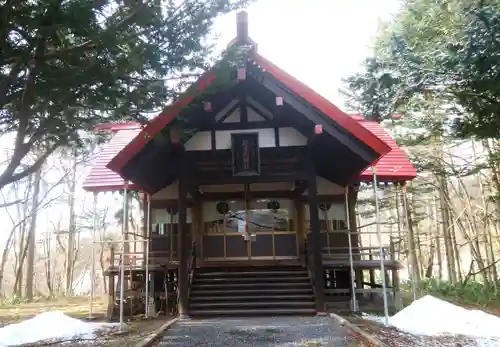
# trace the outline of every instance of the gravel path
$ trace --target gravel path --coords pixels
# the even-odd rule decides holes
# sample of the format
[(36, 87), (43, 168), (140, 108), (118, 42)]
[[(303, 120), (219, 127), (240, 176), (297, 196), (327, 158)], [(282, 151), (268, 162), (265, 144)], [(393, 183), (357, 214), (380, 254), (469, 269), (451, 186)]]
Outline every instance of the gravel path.
[(171, 327), (163, 338), (157, 343), (156, 347), (196, 347), (200, 346), (221, 347), (242, 347), (246, 346), (259, 347), (267, 347), (271, 346), (282, 347), (314, 347), (321, 346), (328, 347), (353, 346), (354, 337), (348, 336), (348, 332), (329, 317), (264, 317), (260, 318), (225, 318), (196, 320), (192, 319), (180, 320)]

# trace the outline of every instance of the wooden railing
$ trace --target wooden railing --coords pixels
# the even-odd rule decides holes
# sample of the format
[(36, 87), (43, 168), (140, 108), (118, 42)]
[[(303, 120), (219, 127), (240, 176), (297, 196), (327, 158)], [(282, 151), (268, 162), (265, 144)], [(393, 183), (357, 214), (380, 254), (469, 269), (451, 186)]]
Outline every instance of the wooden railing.
[[(352, 256), (356, 259), (380, 259), (380, 247), (363, 247), (353, 246), (351, 249)], [(334, 259), (348, 259), (349, 255), (349, 247), (343, 246), (338, 246), (336, 247), (322, 247), (322, 254), (323, 258)], [(391, 255), (391, 251), (390, 247), (383, 247), (383, 255), (384, 259)]]
[(304, 247), (305, 259), (304, 257), (306, 267), (313, 285), (314, 294), (316, 294), (315, 290), (315, 286), (314, 265), (314, 261), (312, 258), (313, 253), (312, 252), (310, 248), (310, 244), (308, 238), (306, 238), (304, 242)]
[[(145, 252), (139, 251), (137, 252), (128, 252), (124, 254), (125, 262), (124, 269), (128, 270), (133, 269), (140, 269), (145, 267), (146, 261)], [(148, 256), (150, 265), (155, 264), (166, 264), (172, 259), (170, 251), (160, 251), (150, 252)], [(120, 263), (120, 259), (122, 255), (120, 251), (115, 250), (110, 258), (110, 262), (109, 267), (113, 269), (119, 268)]]

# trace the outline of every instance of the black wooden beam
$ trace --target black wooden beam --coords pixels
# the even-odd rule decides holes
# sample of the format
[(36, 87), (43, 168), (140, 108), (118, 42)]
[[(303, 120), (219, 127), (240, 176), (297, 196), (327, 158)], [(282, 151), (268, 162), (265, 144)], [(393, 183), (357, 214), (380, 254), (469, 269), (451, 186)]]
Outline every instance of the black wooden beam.
[[(283, 146), (278, 148), (272, 147), (266, 147), (260, 148), (260, 152), (261, 162), (263, 162), (267, 159), (278, 160), (284, 160), (302, 158), (306, 155), (306, 146)], [(226, 150), (208, 151), (187, 151), (186, 154), (190, 159), (196, 162), (204, 162), (220, 160), (220, 162), (227, 160), (231, 160), (232, 156), (231, 149)]]
[(262, 183), (284, 182), (298, 180), (306, 178), (304, 173), (288, 172), (274, 173), (262, 174), (258, 176), (233, 176), (228, 172), (197, 172), (195, 184), (199, 186), (206, 185), (241, 184)]
[(283, 97), (284, 102), (290, 105), (299, 112), (316, 124), (322, 125), (327, 132), (345, 146), (367, 162), (372, 162), (378, 158), (378, 154), (367, 145), (362, 143), (353, 136), (348, 133), (338, 125), (334, 125), (332, 120), (328, 120), (326, 115), (324, 115), (292, 92), (284, 85), (266, 72), (261, 72), (258, 67), (250, 67), (248, 78), (256, 78), (256, 81), (267, 89), (271, 91), (274, 95)]
[[(235, 200), (244, 199), (244, 192), (243, 191), (223, 192), (206, 192), (202, 194), (201, 193), (195, 198), (190, 198), (186, 199), (186, 207), (192, 207), (197, 199), (204, 201), (216, 201)], [(307, 203), (309, 201), (307, 195), (303, 195), (297, 197), (293, 191), (285, 191), (282, 190), (278, 191), (251, 191), (251, 197), (254, 199), (292, 199)], [(151, 205), (152, 209), (164, 209), (170, 207), (178, 207), (178, 199), (165, 199), (163, 200), (152, 200)], [(344, 194), (339, 195), (318, 195), (318, 203), (342, 203), (344, 200)]]
[(212, 151), (216, 151), (216, 133), (214, 129), (213, 129), (209, 132), (211, 132), (211, 149)]
[(299, 196), (303, 194), (307, 189), (308, 185), (307, 186), (307, 181), (297, 181), (294, 189), (293, 192), (296, 196)]
[(269, 116), (262, 112), (256, 107), (250, 103), (248, 102), (247, 101), (247, 106), (260, 116), (264, 118), (264, 119), (268, 121), (272, 121), (272, 120)]
[(247, 103), (244, 97), (244, 96), (243, 92), (239, 100), (239, 106), (240, 118), (240, 122), (246, 125), (248, 122), (248, 114)]
[[(320, 234), (320, 224), (318, 207), (317, 180), (316, 181), (317, 176), (314, 163), (312, 159), (312, 152), (308, 162), (308, 177), (307, 179), (309, 207), (309, 217), (311, 233), (309, 234), (312, 256), (312, 271), (314, 275), (315, 296), (316, 302), (316, 309), (318, 313), (325, 313), (325, 305), (324, 286), (325, 288), (324, 272), (322, 258)], [(312, 147), (308, 149), (312, 151)]]
[(234, 111), (240, 107), (239, 103), (237, 103), (231, 107), (221, 118), (216, 121), (216, 123), (223, 123)]
[[(259, 129), (272, 128), (277, 128), (277, 123), (273, 121), (269, 121), (259, 121), (243, 123), (239, 122), (217, 123), (214, 125), (208, 124), (204, 124), (200, 125), (197, 129), (199, 131), (210, 131), (214, 130), (216, 131), (239, 130)], [(289, 126), (294, 126), (291, 124), (281, 124), (280, 126), (284, 127)]]
[(258, 100), (262, 107), (270, 111), (273, 115), (273, 119), (279, 127), (289, 126), (294, 128), (306, 138), (310, 137), (314, 129), (314, 124), (307, 118), (302, 115), (295, 109), (291, 106), (285, 103), (281, 106), (276, 106), (276, 96), (268, 89), (264, 88), (253, 79), (249, 79), (247, 82), (247, 87), (248, 93), (253, 99)]
[(187, 264), (188, 260), (187, 235), (188, 231), (187, 224), (187, 187), (189, 183), (187, 179), (187, 165), (185, 156), (178, 165), (180, 165), (180, 174), (178, 188), (178, 228), (179, 232), (178, 239), (178, 248), (177, 248), (179, 264), (178, 271), (178, 291), (179, 315), (185, 318), (188, 314), (188, 271)]

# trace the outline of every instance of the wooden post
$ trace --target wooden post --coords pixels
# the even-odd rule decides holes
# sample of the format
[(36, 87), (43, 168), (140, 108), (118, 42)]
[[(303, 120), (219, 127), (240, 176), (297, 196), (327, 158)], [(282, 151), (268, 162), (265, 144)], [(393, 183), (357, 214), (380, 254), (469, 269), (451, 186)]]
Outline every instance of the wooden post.
[[(375, 271), (374, 269), (370, 267), (369, 274), (370, 287), (373, 288), (374, 288), (376, 283), (375, 276)], [(372, 251), (370, 248), (369, 259), (370, 261), (373, 260), (373, 256)]]
[(322, 257), (319, 213), (318, 208), (318, 204), (317, 187), (315, 162), (314, 164), (312, 153), (309, 153), (307, 160), (309, 161), (308, 170), (308, 192), (309, 214), (311, 234), (311, 251), (313, 254), (313, 263), (314, 279), (316, 302), (316, 307), (317, 313), (321, 315), (325, 313), (325, 302), (324, 289), (325, 285), (324, 272)]
[[(361, 246), (360, 241), (360, 236), (358, 228), (358, 222), (356, 212), (356, 204), (358, 193), (357, 188), (353, 186), (349, 186), (348, 190), (349, 208), (349, 212), (350, 228), (352, 244), (354, 248)], [(363, 270), (355, 267), (357, 288), (362, 288), (363, 276)], [(359, 254), (353, 254), (354, 261), (361, 260), (360, 252), (354, 252)]]
[(185, 173), (186, 173), (184, 168), (186, 167), (185, 157), (183, 157), (180, 164), (181, 166), (178, 183), (178, 247), (177, 251), (178, 257), (178, 290), (179, 316), (182, 318), (187, 316), (188, 312), (188, 251), (186, 243), (187, 225), (187, 185)]
[(113, 246), (111, 247), (110, 248), (110, 257), (109, 255), (110, 263), (108, 269), (109, 274), (108, 283), (108, 301), (107, 318), (108, 320), (112, 320), (114, 313), (114, 308), (116, 300), (115, 299), (116, 294), (115, 285), (115, 275), (110, 273), (112, 272), (110, 271), (114, 264), (115, 251)]
[(294, 222), (297, 235), (297, 239), (299, 256), (302, 260), (305, 254), (305, 244), (306, 232), (304, 226), (304, 208), (302, 203), (298, 200), (294, 200), (295, 214), (295, 220)]
[(196, 240), (196, 253), (197, 261), (202, 259), (202, 245), (204, 229), (203, 212), (203, 205), (201, 199), (197, 198), (195, 201), (192, 211), (193, 211), (193, 223), (192, 221), (193, 229), (193, 236), (192, 240)]

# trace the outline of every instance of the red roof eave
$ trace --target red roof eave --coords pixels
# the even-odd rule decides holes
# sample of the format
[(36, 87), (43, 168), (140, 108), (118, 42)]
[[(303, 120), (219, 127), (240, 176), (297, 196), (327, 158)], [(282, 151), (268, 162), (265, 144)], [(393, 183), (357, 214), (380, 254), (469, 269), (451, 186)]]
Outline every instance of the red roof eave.
[[(359, 123), (304, 84), (296, 79), (262, 56), (254, 52), (251, 58), (262, 68), (278, 80), (289, 88), (296, 94), (302, 97), (309, 103), (348, 131), (371, 148), (381, 156), (387, 154), (391, 149), (389, 146), (363, 127)], [(143, 128), (143, 130), (108, 163), (107, 167), (113, 171), (120, 172), (127, 162), (139, 152), (145, 146), (167, 125), (176, 117), (180, 109), (191, 102), (196, 94), (201, 92), (212, 83), (216, 76), (208, 72), (195, 82), (191, 88), (176, 102), (172, 106), (168, 107)]]
[(381, 156), (387, 154), (391, 149), (387, 144), (378, 138), (372, 133), (361, 125), (354, 119), (324, 98), (309, 87), (284, 71), (274, 64), (262, 56), (255, 52), (253, 58), (258, 65), (284, 84), (296, 94), (304, 98), (310, 104), (348, 131), (374, 150)]
[(120, 172), (121, 170), (132, 157), (139, 153), (142, 148), (143, 148), (167, 125), (177, 116), (179, 111), (193, 100), (197, 93), (200, 93), (212, 83), (216, 76), (212, 75), (211, 73), (207, 72), (200, 77), (173, 105), (169, 106), (144, 127), (142, 131), (128, 144), (108, 163), (107, 168), (116, 172)]

